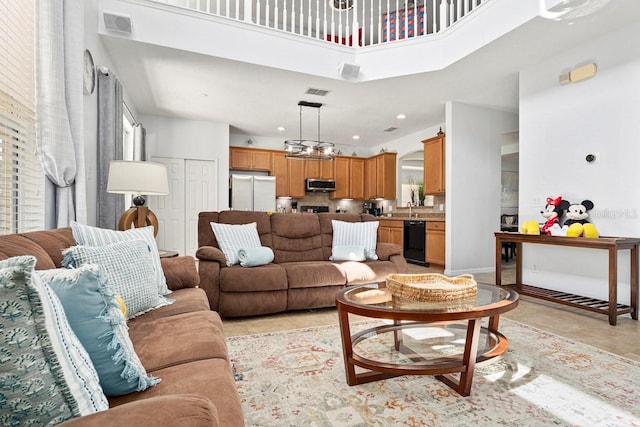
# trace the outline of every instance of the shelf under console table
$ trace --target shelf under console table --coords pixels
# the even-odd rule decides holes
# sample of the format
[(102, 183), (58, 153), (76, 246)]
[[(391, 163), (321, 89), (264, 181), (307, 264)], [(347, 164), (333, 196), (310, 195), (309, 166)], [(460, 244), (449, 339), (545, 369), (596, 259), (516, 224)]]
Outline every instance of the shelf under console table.
[[(495, 262), (495, 285), (502, 286), (501, 272), (502, 248), (503, 243), (514, 243), (516, 247), (516, 280), (515, 284), (516, 289), (521, 295), (525, 295), (602, 314), (608, 315), (610, 325), (616, 325), (618, 316), (629, 313), (634, 320), (638, 320), (639, 249), (640, 245), (640, 238), (616, 237), (584, 238), (564, 237), (544, 235), (530, 235), (513, 232), (495, 232), (496, 245)], [(607, 250), (608, 254), (608, 301), (600, 300), (564, 292), (546, 289), (522, 283), (523, 243)], [(630, 305), (618, 304), (617, 261), (619, 250), (630, 250)]]

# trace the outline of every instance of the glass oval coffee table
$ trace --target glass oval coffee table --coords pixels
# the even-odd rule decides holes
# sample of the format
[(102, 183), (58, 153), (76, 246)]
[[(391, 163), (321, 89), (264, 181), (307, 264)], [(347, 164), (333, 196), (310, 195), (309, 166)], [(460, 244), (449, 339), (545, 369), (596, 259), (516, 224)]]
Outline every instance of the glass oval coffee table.
[[(513, 290), (486, 284), (478, 284), (478, 294), (472, 298), (450, 302), (420, 302), (393, 296), (384, 287), (374, 288), (369, 285), (350, 287), (337, 293), (336, 300), (339, 317), (347, 384), (354, 385), (407, 374), (433, 375), (463, 396), (470, 395), (474, 369), (477, 364), (495, 360), (507, 350), (509, 340), (498, 331), (499, 315), (515, 308), (518, 304), (518, 294)], [(386, 320), (374, 326), (352, 333), (349, 314)], [(486, 317), (486, 325), (481, 324)]]

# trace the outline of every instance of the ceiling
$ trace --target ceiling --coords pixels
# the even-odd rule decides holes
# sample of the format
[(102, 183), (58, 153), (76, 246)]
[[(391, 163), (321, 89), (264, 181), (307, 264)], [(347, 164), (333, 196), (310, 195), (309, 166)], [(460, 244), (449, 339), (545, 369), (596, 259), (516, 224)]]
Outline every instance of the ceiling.
[[(142, 43), (123, 38), (106, 36), (102, 38), (130, 100), (138, 113), (230, 124), (232, 132), (251, 136), (259, 148), (261, 137), (281, 139), (297, 138), (299, 133), (299, 100), (325, 103), (321, 110), (321, 139), (332, 142), (351, 151), (361, 147), (373, 147), (445, 122), (445, 102), (451, 100), (518, 113), (518, 71), (571, 47), (640, 21), (640, 0), (614, 0), (596, 14), (571, 21), (555, 21), (537, 18), (443, 70), (375, 81), (357, 82), (330, 79), (245, 63)], [(303, 107), (303, 138), (317, 138), (317, 111)], [(304, 94), (309, 87), (330, 91), (326, 97)], [(403, 121), (395, 118), (400, 113), (407, 115)], [(384, 132), (388, 127), (398, 127), (394, 132)], [(277, 126), (285, 126), (286, 132), (277, 131)], [(352, 135), (360, 135), (360, 140), (353, 140)]]

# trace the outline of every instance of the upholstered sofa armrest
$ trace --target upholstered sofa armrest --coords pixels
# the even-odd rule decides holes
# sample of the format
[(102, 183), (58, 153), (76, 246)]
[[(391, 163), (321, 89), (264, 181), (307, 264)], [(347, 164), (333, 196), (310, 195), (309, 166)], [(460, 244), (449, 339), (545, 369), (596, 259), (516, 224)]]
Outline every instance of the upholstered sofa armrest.
[(197, 249), (196, 256), (200, 261), (211, 261), (218, 262), (220, 265), (222, 267), (226, 266), (226, 258), (221, 250), (217, 248), (210, 246), (203, 246)]
[(393, 243), (385, 243), (377, 242), (376, 253), (379, 260), (385, 261), (389, 261), (392, 256), (397, 255), (402, 255), (403, 253), (402, 247), (400, 245)]
[(158, 426), (162, 425), (169, 426), (219, 426), (217, 410), (210, 400), (196, 395), (182, 395), (162, 396), (143, 399), (117, 406), (104, 411), (66, 421), (59, 425), (67, 427), (92, 427), (96, 426), (107, 427), (134, 426)]
[(200, 280), (194, 258), (190, 256), (177, 256), (179, 257), (161, 258), (161, 263), (166, 280), (168, 288), (172, 290), (176, 290), (184, 288), (193, 288), (199, 286)]

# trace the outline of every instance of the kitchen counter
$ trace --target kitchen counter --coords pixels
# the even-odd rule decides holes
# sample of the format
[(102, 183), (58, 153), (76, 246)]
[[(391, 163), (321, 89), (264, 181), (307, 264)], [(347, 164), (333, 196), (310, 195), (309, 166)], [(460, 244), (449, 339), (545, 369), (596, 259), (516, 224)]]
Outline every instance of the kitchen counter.
[(445, 221), (445, 214), (419, 214), (418, 213), (419, 217), (411, 217), (410, 219), (408, 215), (395, 215), (391, 217), (382, 216), (376, 218), (380, 220), (405, 221), (409, 220), (412, 221), (423, 221), (427, 222), (434, 221)]

